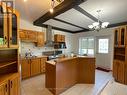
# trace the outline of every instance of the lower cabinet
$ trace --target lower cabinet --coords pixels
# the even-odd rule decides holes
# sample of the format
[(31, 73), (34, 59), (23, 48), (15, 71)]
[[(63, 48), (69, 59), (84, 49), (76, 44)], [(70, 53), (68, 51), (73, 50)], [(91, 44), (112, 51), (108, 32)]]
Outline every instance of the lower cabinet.
[(0, 84), (0, 95), (20, 95), (20, 89), (19, 82), (19, 78), (17, 75), (16, 77), (14, 76), (8, 80), (3, 82), (3, 83)]
[(9, 95), (9, 88), (8, 90), (9, 86), (8, 88), (8, 82), (3, 82), (5, 83), (0, 84), (0, 95)]
[(125, 66), (125, 75), (124, 73), (125, 77), (125, 83), (127, 86), (127, 63)]
[(125, 69), (124, 71), (125, 67), (124, 64), (125, 66), (125, 62), (123, 61), (118, 60), (114, 60), (113, 67), (113, 75), (116, 81), (121, 82), (119, 83), (124, 83), (125, 81)]
[(47, 60), (47, 58), (45, 57), (41, 57), (43, 58), (39, 58), (27, 59), (22, 59), (21, 64), (22, 78), (23, 79), (28, 78), (32, 76), (38, 75), (38, 74), (46, 72), (45, 71), (45, 63)]
[(41, 67), (40, 63), (40, 59), (31, 59), (30, 62), (31, 60), (30, 64), (31, 62), (31, 76), (33, 76), (39, 74), (40, 74), (40, 65)]
[(21, 70), (23, 80), (25, 78), (31, 77), (30, 76), (30, 63), (28, 59), (22, 59), (21, 64)]

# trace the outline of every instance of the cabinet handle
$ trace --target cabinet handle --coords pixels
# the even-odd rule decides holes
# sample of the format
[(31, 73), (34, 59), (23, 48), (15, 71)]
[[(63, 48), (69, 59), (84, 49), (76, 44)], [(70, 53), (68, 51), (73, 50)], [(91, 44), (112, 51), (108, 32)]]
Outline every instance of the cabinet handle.
[(5, 87), (5, 91), (8, 92), (8, 85), (6, 83)]
[(12, 43), (12, 37), (10, 37), (10, 43)]
[(4, 40), (4, 44), (7, 44), (7, 37), (5, 35)]
[(11, 89), (13, 85), (12, 80), (10, 85)]

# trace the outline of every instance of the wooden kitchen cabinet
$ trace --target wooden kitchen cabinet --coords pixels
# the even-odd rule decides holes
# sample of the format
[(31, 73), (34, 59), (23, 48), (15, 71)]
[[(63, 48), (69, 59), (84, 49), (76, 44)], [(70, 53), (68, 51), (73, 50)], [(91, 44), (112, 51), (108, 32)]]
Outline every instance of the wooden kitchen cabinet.
[(26, 59), (22, 59), (21, 64), (22, 78), (23, 79), (31, 77), (45, 72), (45, 62), (47, 61), (47, 57), (41, 57), (39, 58)]
[(126, 44), (126, 37), (127, 33), (126, 35), (127, 30), (127, 26), (122, 26), (120, 27), (115, 29), (115, 35), (114, 39), (115, 43), (114, 41), (115, 47), (124, 47)]
[(26, 78), (30, 77), (31, 73), (30, 70), (31, 66), (30, 68), (30, 63), (28, 59), (22, 59), (21, 62), (21, 71), (23, 80), (25, 78)]
[(125, 65), (124, 67), (125, 62), (124, 61), (114, 60), (113, 67), (113, 76), (115, 79), (117, 81), (121, 83), (124, 83), (124, 71), (125, 73), (124, 69)]
[(9, 95), (9, 93), (8, 86), (9, 88), (8, 82), (2, 82), (4, 83), (0, 84), (0, 95)]
[(55, 34), (54, 37), (54, 41), (57, 42), (65, 42), (65, 35)]
[(0, 8), (1, 6), (2, 10), (5, 10), (5, 7), (6, 9), (6, 12), (9, 12), (9, 14), (4, 13), (0, 12), (1, 17), (0, 18), (0, 32), (1, 30), (0, 35), (0, 48), (18, 48), (18, 32), (19, 18), (19, 13), (15, 10), (11, 8), (8, 7), (7, 9), (6, 6), (5, 5), (7, 4), (2, 3), (2, 6), (0, 3)]
[(37, 42), (37, 32), (30, 30), (21, 29), (19, 33), (19, 36), (22, 41), (31, 42)]
[(37, 32), (37, 41), (36, 46), (39, 47), (40, 47), (44, 46), (44, 42), (45, 44), (44, 39), (44, 32)]
[(45, 66), (47, 59), (47, 57), (42, 58), (40, 59), (41, 65), (41, 73), (44, 73), (45, 71)]
[(10, 86), (10, 95), (19, 95), (19, 77), (13, 77), (9, 80)]
[(41, 67), (40, 63), (40, 59), (37, 58), (29, 60), (31, 61), (31, 76), (34, 76), (40, 74), (40, 67)]

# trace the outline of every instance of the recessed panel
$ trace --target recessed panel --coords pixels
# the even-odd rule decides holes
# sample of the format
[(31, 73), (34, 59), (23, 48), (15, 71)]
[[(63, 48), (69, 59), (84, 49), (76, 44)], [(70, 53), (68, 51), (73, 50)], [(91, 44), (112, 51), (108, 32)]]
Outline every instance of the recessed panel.
[(52, 19), (51, 19), (47, 21), (43, 24), (49, 25), (60, 28), (65, 29), (72, 31), (78, 31), (83, 29), (79, 28), (78, 28), (74, 26), (60, 22)]
[(87, 0), (87, 1), (79, 5), (79, 6), (88, 12), (92, 15), (96, 17), (97, 19), (98, 15), (96, 11), (98, 10), (102, 10), (100, 14), (101, 20), (101, 21), (105, 22), (103, 21), (107, 21), (111, 23), (110, 24), (118, 23), (127, 21), (127, 10), (126, 6), (127, 4), (127, 0)]
[(88, 25), (94, 22), (95, 21), (93, 21), (89, 18), (78, 11), (74, 9), (70, 9), (72, 10), (69, 10), (66, 12), (62, 14), (61, 14), (58, 16), (56, 18), (66, 21), (79, 26), (86, 28), (88, 28)]

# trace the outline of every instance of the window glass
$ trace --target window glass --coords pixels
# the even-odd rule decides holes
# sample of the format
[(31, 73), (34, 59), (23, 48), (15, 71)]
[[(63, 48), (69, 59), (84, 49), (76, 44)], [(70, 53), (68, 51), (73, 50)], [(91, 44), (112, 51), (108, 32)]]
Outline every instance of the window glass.
[(97, 40), (99, 41), (98, 53), (108, 53), (109, 49), (108, 51), (109, 47), (109, 39), (101, 39)]
[(79, 54), (84, 55), (94, 55), (94, 38), (93, 37), (87, 38), (89, 37), (85, 38), (80, 38), (79, 41)]

